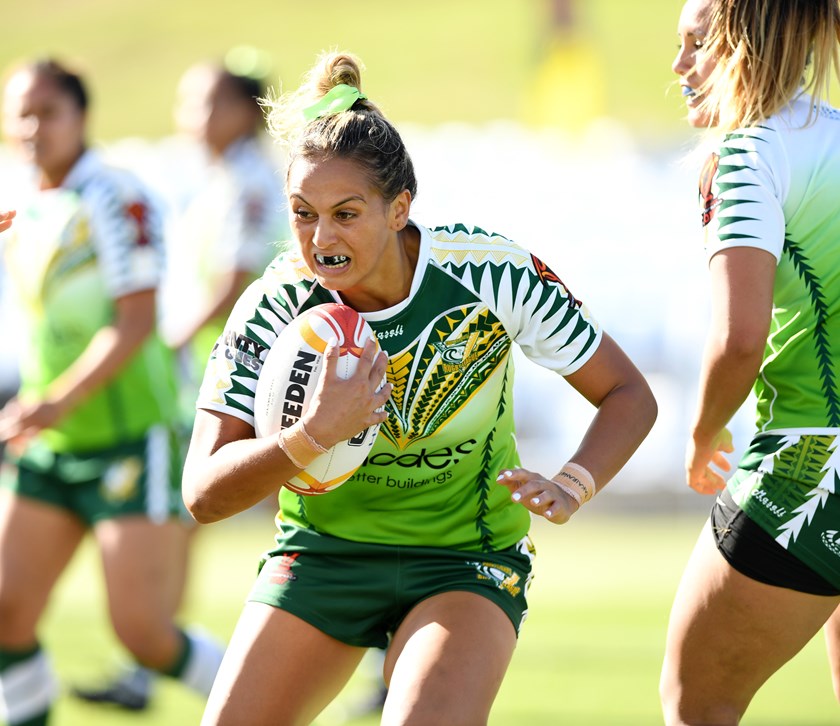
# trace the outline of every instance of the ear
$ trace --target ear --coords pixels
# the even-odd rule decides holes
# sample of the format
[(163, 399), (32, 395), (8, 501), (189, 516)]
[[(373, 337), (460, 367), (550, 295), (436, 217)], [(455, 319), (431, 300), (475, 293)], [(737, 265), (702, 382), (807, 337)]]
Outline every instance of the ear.
[(400, 231), (407, 225), (409, 217), (412, 198), (410, 192), (406, 189), (399, 193), (389, 205), (389, 227), (395, 231)]

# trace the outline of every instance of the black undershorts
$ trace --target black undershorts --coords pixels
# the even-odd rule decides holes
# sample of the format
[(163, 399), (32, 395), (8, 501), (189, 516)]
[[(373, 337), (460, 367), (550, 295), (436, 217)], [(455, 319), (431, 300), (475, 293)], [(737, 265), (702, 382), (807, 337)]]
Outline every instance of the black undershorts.
[(711, 512), (712, 531), (719, 551), (732, 567), (742, 574), (762, 583), (806, 593), (824, 596), (840, 596), (840, 591), (830, 583), (789, 552), (744, 513), (734, 501), (728, 490), (724, 489), (717, 497)]

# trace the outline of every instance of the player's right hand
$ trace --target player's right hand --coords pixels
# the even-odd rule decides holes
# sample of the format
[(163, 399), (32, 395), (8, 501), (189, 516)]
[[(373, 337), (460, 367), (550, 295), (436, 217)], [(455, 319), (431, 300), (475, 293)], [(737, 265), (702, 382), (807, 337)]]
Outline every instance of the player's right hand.
[(702, 494), (713, 494), (723, 489), (726, 483), (723, 477), (712, 468), (712, 464), (724, 471), (730, 471), (731, 465), (723, 454), (733, 452), (732, 434), (724, 427), (709, 443), (703, 443), (691, 438), (686, 451), (686, 476), (688, 486)]
[(324, 448), (329, 448), (342, 441), (348, 440), (366, 428), (385, 422), (388, 414), (383, 410), (392, 390), (391, 384), (381, 385), (386, 369), (388, 359), (373, 340), (368, 339), (354, 374), (348, 379), (341, 378), (336, 371), (339, 354), (338, 343), (328, 345), (325, 354), (324, 372), (320, 379), (309, 409), (304, 417), (306, 431)]

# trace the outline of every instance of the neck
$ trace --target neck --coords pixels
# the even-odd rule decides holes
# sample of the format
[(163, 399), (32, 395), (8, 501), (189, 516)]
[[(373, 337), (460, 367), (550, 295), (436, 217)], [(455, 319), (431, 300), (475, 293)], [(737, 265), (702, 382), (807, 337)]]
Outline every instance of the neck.
[(40, 173), (39, 178), (39, 188), (43, 190), (59, 188), (67, 176), (83, 154), (86, 149), (82, 148), (77, 156), (70, 161), (66, 163), (48, 168), (39, 168)]
[(400, 303), (409, 296), (419, 255), (420, 239), (419, 229), (409, 224), (397, 233), (397, 256), (394, 264), (382, 270), (382, 278), (385, 282), (374, 289), (365, 289), (338, 291), (342, 300), (359, 312), (370, 312), (386, 309)]

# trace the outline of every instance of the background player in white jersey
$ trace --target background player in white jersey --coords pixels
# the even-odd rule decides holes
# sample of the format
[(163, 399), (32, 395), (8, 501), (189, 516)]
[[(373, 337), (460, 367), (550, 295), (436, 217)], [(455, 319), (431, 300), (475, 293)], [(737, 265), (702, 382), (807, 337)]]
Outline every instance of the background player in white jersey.
[[(524, 615), (533, 549), (527, 536), (531, 513), (560, 524), (619, 471), (651, 427), (657, 407), (643, 376), (546, 265), (507, 238), (459, 225), (428, 229), (408, 218), (417, 187), (411, 160), (397, 131), (362, 93), (358, 60), (346, 54), (327, 54), (298, 91), (274, 102), (268, 123), (278, 137), (291, 143), (286, 183), (296, 248), (279, 257), (238, 301), (207, 367), (184, 477), (184, 499), (198, 521), (219, 521), (258, 502), (323, 450), (376, 423), (383, 424), (369, 457), (352, 479), (327, 495), (304, 497), (282, 488), (276, 545), (268, 553), (220, 669), (203, 724), (239, 724), (246, 712), (249, 724), (309, 723), (345, 684), (367, 648), (388, 646), (384, 672), (389, 687), (382, 723), (485, 723), (512, 654)], [(372, 340), (366, 347), (355, 375), (348, 381), (337, 380), (335, 347), (328, 347), (325, 378), (309, 412), (277, 437), (253, 438), (253, 392), (261, 363), (279, 333), (299, 312), (329, 301), (349, 304), (364, 315), (388, 352), (377, 355)], [(598, 408), (579, 450), (553, 479), (520, 468), (513, 428), (511, 347), (515, 342), (533, 359), (560, 374)], [(387, 369), (388, 383), (377, 391)]]
[(112, 623), (120, 641), (141, 662), (207, 694), (221, 658), (221, 648), (206, 637), (177, 628), (165, 603), (169, 548), (183, 531), (177, 520), (180, 459), (173, 444), (174, 369), (171, 356), (155, 334), (155, 294), (160, 275), (162, 243), (159, 219), (140, 183), (127, 172), (108, 167), (87, 145), (87, 92), (81, 76), (48, 59), (13, 69), (4, 88), (3, 123), (5, 137), (31, 165), (31, 179), (21, 181), (15, 224), (2, 238), (5, 266), (25, 321), (26, 337), (17, 341), (21, 372), (20, 394), (0, 411), (0, 441), (7, 442), (0, 498), (0, 713), (9, 724), (44, 724), (56, 692), (54, 674), (35, 632), (54, 585), (88, 530), (100, 549)]
[[(167, 268), (162, 294), (162, 331), (168, 344), (179, 352), (179, 395), (187, 438), (191, 427), (198, 385), (211, 350), (234, 303), (246, 286), (265, 269), (289, 233), (278, 158), (271, 155), (263, 137), (264, 121), (259, 99), (265, 94), (261, 77), (232, 72), (223, 63), (202, 62), (189, 67), (179, 82), (174, 114), (177, 129), (195, 148), (198, 161), (189, 180), (178, 174), (179, 188), (172, 189), (160, 184), (170, 204), (169, 222), (166, 226)], [(77, 687), (72, 690), (80, 698), (138, 710), (147, 707), (152, 688), (152, 672), (131, 664), (121, 669), (116, 677), (101, 685)], [(187, 579), (189, 551), (196, 530), (193, 522), (185, 538), (169, 551), (173, 571), (171, 599), (174, 614), (179, 608)]]
[(287, 212), (277, 154), (272, 155), (264, 139), (264, 120), (259, 101), (265, 91), (262, 78), (234, 73), (222, 64), (198, 63), (187, 70), (179, 83), (175, 111), (177, 130), (200, 145), (201, 160), (197, 182), (174, 212), (172, 230), (168, 237), (171, 286), (165, 299), (167, 307), (164, 318), (168, 340), (175, 348), (188, 347), (196, 389), (211, 350), (236, 299), (253, 279), (262, 273), (288, 235)]
[[(737, 724), (761, 685), (828, 622), (826, 633), (836, 692), (840, 698), (840, 646), (837, 609), (840, 602), (840, 220), (840, 112), (825, 103), (833, 66), (837, 70), (840, 10), (837, 0), (770, 2), (763, 0), (689, 0), (682, 9), (678, 31), (682, 45), (672, 67), (680, 77), (691, 126), (716, 129), (716, 146), (700, 177), (700, 200), (712, 289), (712, 316), (701, 371), (699, 399), (686, 456), (687, 482), (697, 492), (716, 495), (710, 518), (687, 565), (672, 608), (660, 689), (667, 724)], [(727, 484), (713, 466), (730, 469), (724, 454), (734, 449), (726, 425), (753, 388), (757, 397), (757, 433)]]

